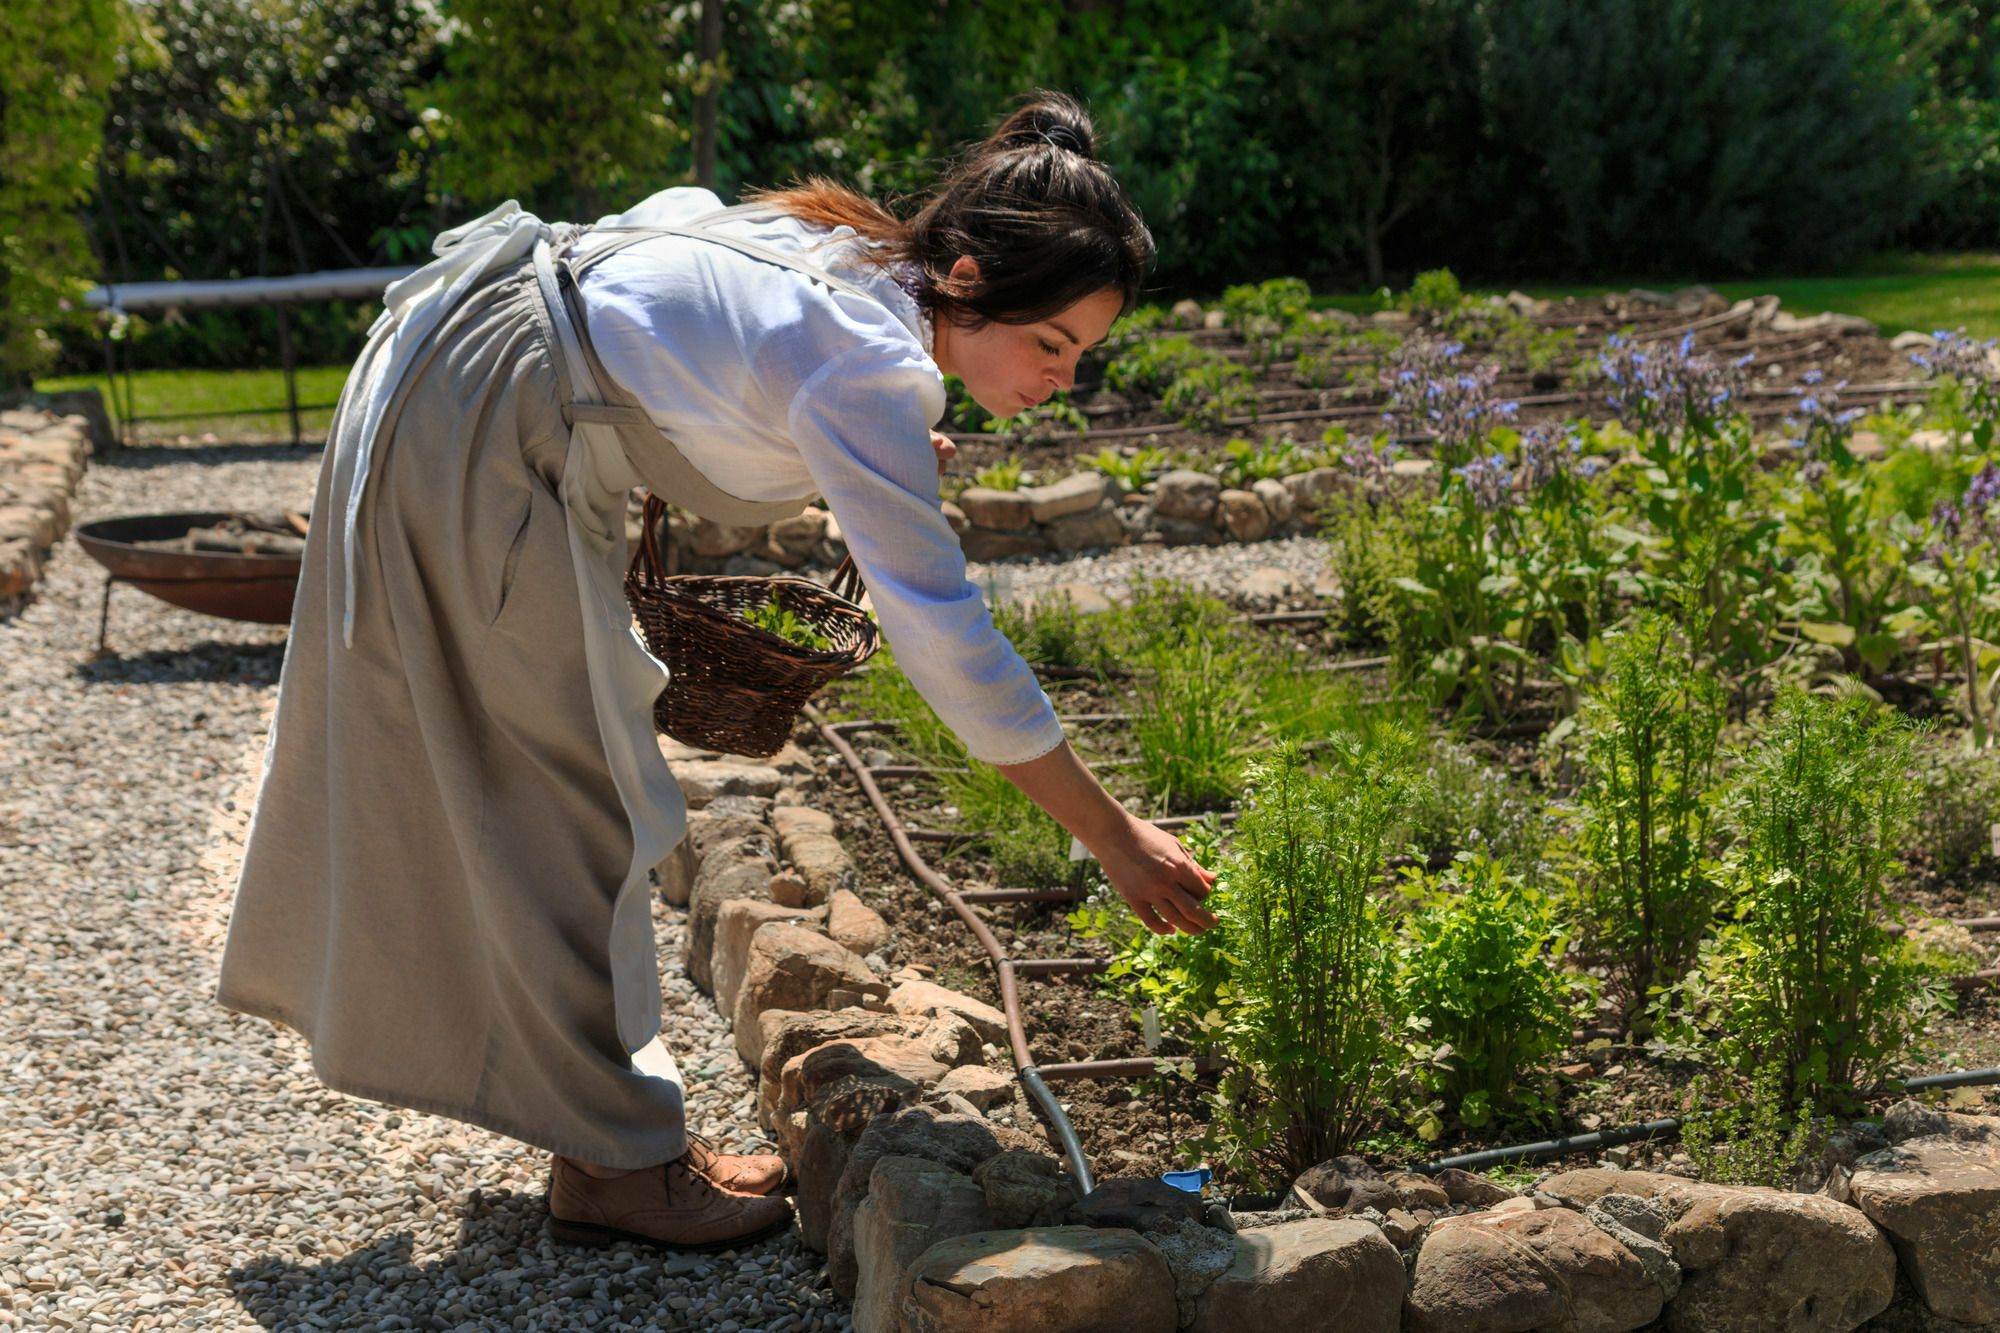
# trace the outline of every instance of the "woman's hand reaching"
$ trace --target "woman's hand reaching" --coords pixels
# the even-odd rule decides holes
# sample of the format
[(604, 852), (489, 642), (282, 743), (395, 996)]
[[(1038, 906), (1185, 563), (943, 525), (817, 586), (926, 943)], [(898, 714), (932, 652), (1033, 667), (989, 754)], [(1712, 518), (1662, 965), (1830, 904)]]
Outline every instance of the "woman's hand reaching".
[(949, 463), (955, 459), (958, 447), (950, 437), (933, 429), (930, 433), (930, 441), (937, 458), (938, 473), (941, 479), (945, 474)]
[(1066, 742), (1045, 755), (1022, 764), (1000, 766), (1004, 775), (1081, 841), (1099, 861), (1107, 877), (1148, 930), (1164, 936), (1179, 931), (1195, 935), (1216, 924), (1216, 918), (1201, 905), (1216, 876), (1198, 865), (1176, 837), (1129, 813), (1110, 796)]
[(1160, 935), (1201, 933), (1216, 924), (1216, 917), (1201, 905), (1212, 887), (1216, 874), (1201, 867), (1176, 837), (1146, 821), (1128, 816), (1129, 825), (1111, 846), (1096, 852), (1106, 875), (1147, 930)]

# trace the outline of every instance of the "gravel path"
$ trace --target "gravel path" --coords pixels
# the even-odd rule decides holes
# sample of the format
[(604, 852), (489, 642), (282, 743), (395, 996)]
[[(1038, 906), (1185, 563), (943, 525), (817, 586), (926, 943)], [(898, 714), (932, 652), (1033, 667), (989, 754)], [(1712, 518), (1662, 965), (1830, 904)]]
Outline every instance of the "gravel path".
[[(66, 540), (29, 609), (0, 625), (0, 757), (0, 1262), (0, 1327), (73, 1330), (226, 1329), (847, 1329), (849, 1321), (827, 1289), (820, 1260), (791, 1235), (722, 1256), (668, 1256), (623, 1247), (591, 1252), (552, 1245), (542, 1234), (545, 1155), (476, 1128), (333, 1094), (312, 1077), (305, 1043), (291, 1031), (223, 1011), (211, 998), (241, 839), (275, 690), (283, 630), (193, 616), (126, 588), (113, 592), (108, 660), (86, 664), (94, 647), (101, 571)], [(131, 451), (90, 468), (77, 507), (80, 520), (156, 509), (307, 507), (317, 454), (278, 446)], [(657, 909), (672, 1044), (688, 1078), (695, 1126), (728, 1147), (756, 1147), (751, 1084), (721, 1019), (679, 969), (681, 912)]]
[(1169, 579), (1230, 600), (1245, 576), (1258, 569), (1275, 568), (1290, 576), (1301, 593), (1324, 587), (1331, 578), (1327, 542), (1319, 537), (1301, 536), (1272, 541), (1211, 547), (1142, 544), (1074, 556), (1017, 557), (968, 567), (973, 583), (1003, 597), (1025, 598), (1062, 583), (1087, 583), (1117, 601), (1132, 581)]

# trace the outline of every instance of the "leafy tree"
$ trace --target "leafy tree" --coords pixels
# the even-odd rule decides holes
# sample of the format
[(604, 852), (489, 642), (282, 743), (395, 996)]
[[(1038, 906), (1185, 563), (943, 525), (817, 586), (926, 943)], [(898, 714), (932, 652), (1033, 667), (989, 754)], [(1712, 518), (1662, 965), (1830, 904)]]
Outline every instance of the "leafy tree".
[(1902, 238), (1920, 248), (1949, 249), (1990, 246), (2000, 240), (2000, 0), (1905, 0), (1889, 9), (1896, 21), (1896, 43), (1906, 67), (1915, 71), (1922, 94), (1917, 113), (1922, 139), (1922, 166), (1930, 181), (1925, 204)]
[(48, 0), (41, 5), (12, 4), (0, 9), (0, 61), (8, 72), (0, 88), (0, 262), (0, 387), (13, 387), (51, 359), (55, 350), (48, 326), (80, 314), (82, 293), (96, 267), (77, 213), (89, 198), (106, 93), (114, 77), (125, 19), (119, 0)]
[(412, 0), (145, 0), (137, 11), (158, 59), (133, 63), (112, 94), (94, 231), (111, 275), (118, 280), (231, 277), (403, 261), (422, 248), (438, 221), (429, 208), (431, 139), (405, 92), (435, 69), (435, 25), (426, 8)]
[(670, 182), (670, 161), (689, 136), (675, 113), (676, 53), (693, 43), (687, 18), (658, 5), (635, 6), (620, 0), (449, 0), (443, 40), (444, 74), (426, 92), (446, 142), (440, 168), (446, 187), (471, 211), (513, 196), (543, 215), (586, 219), (624, 205)]
[(1466, 165), (1470, 187), (1427, 238), (1485, 252), (1471, 262), (1495, 268), (1607, 272), (1749, 271), (1762, 265), (1836, 263), (1878, 241), (1905, 220), (1917, 195), (1910, 117), (1917, 82), (1898, 65), (1890, 25), (1861, 0), (1775, 0), (1750, 6), (1731, 0), (1522, 1), (1479, 9), (1483, 143)]
[(1468, 95), (1476, 83), (1476, 63), (1468, 39), (1469, 0), (1262, 0), (1250, 8), (1259, 37), (1257, 77), (1269, 87), (1261, 115), (1284, 167), (1283, 185), (1292, 202), (1285, 225), (1293, 245), (1285, 260), (1293, 273), (1331, 260), (1358, 263), (1371, 287), (1384, 284), (1392, 238), (1403, 225), (1445, 198), (1454, 185), (1455, 163), (1479, 111)]

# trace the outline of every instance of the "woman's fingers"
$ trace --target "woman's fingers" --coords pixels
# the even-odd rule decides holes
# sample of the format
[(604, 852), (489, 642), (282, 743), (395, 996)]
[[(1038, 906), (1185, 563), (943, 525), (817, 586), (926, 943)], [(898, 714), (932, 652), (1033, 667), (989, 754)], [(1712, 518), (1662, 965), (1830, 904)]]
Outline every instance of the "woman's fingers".
[(1139, 822), (1139, 839), (1149, 846), (1125, 874), (1113, 878), (1141, 923), (1154, 933), (1163, 935), (1178, 932), (1198, 934), (1216, 925), (1216, 917), (1201, 904), (1211, 890), (1214, 875), (1198, 865), (1175, 837)]
[(936, 455), (940, 477), (944, 477), (948, 464), (956, 458), (957, 447), (954, 441), (948, 436), (933, 429), (930, 433), (931, 444)]

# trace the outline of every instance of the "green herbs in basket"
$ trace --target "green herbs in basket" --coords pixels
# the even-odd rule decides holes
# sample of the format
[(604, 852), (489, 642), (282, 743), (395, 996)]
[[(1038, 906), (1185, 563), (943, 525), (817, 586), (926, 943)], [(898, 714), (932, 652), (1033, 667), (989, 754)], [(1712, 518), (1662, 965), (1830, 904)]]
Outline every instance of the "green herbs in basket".
[(793, 613), (781, 605), (774, 591), (766, 603), (744, 613), (743, 617), (747, 622), (796, 646), (814, 652), (828, 651), (834, 646), (828, 638), (797, 618)]

